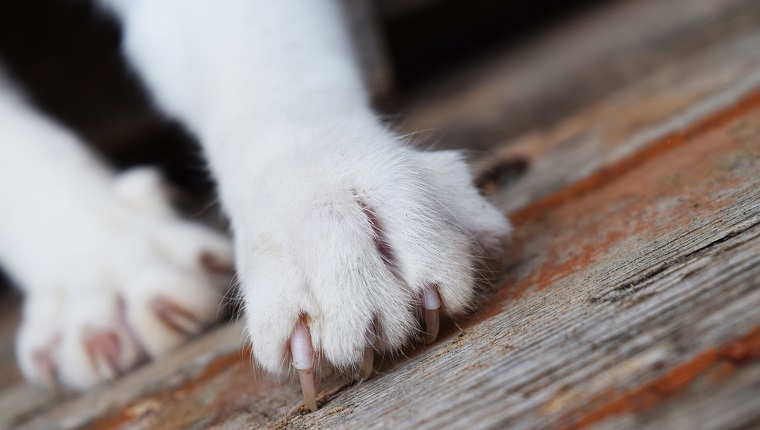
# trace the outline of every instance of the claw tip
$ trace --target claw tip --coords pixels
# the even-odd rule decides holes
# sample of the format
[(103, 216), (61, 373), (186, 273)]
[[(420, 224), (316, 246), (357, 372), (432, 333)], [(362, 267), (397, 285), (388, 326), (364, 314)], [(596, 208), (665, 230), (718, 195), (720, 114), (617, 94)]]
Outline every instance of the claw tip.
[(425, 310), (424, 313), (426, 333), (424, 340), (425, 344), (430, 344), (436, 340), (439, 332), (439, 313), (438, 309), (433, 309), (431, 310)]
[(371, 346), (367, 348), (365, 348), (363, 360), (362, 364), (360, 369), (359, 376), (361, 380), (368, 380), (372, 375), (373, 370), (374, 350)]
[(296, 326), (290, 340), (290, 347), (294, 367), (298, 370), (299, 379), (306, 406), (313, 412), (317, 410), (315, 388), (313, 370), (313, 348), (310, 335), (309, 330), (303, 322), (299, 322)]
[(299, 380), (304, 398), (304, 402), (309, 409), (313, 412), (317, 411), (316, 394), (314, 382), (313, 369), (309, 368), (309, 369), (298, 369)]

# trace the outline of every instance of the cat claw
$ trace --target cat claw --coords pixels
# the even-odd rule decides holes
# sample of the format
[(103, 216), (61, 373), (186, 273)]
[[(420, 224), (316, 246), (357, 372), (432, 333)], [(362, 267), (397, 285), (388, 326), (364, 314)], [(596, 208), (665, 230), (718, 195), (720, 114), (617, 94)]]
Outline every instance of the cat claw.
[(203, 251), (199, 257), (199, 263), (207, 272), (213, 275), (228, 277), (234, 276), (235, 272), (234, 265), (231, 261), (227, 261), (220, 257), (209, 251)]
[(165, 326), (174, 332), (180, 335), (189, 337), (197, 334), (203, 330), (203, 323), (190, 311), (184, 307), (161, 295), (157, 295), (152, 300), (150, 304), (154, 313)]
[(296, 327), (290, 339), (290, 346), (292, 357), (292, 363), (298, 372), (299, 380), (306, 406), (313, 412), (317, 410), (316, 397), (313, 369), (313, 361), (314, 353), (309, 331), (303, 322), (299, 322)]
[(41, 378), (41, 382), (50, 389), (55, 389), (58, 383), (57, 372), (55, 362), (49, 350), (41, 350), (33, 353), (33, 359), (39, 371)]
[(119, 359), (121, 352), (121, 343), (117, 334), (109, 331), (98, 331), (94, 329), (87, 329), (83, 340), (85, 350), (90, 361), (91, 365), (96, 372), (101, 372), (107, 379), (114, 379), (120, 374), (119, 363)]
[(369, 348), (365, 348), (363, 360), (362, 364), (360, 368), (359, 376), (361, 380), (368, 380), (372, 375), (373, 369), (374, 349), (370, 347)]
[(423, 301), (425, 328), (426, 332), (423, 340), (425, 344), (429, 344), (435, 341), (438, 337), (440, 321), (439, 313), (439, 309), (441, 305), (440, 296), (434, 287), (426, 287), (423, 291)]
[(365, 348), (364, 353), (362, 364), (359, 370), (359, 376), (361, 380), (368, 380), (372, 376), (373, 370), (374, 350), (375, 336), (374, 332), (372, 328), (367, 330), (366, 338), (368, 347)]

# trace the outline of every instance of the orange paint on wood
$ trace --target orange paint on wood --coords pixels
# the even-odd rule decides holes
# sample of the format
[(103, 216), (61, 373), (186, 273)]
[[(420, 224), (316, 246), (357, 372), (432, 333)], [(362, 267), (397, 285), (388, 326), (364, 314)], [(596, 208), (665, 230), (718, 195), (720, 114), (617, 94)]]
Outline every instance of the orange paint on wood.
[(245, 358), (250, 360), (251, 352), (250, 347), (245, 347), (237, 353), (221, 356), (213, 360), (196, 376), (191, 378), (176, 388), (152, 394), (135, 399), (127, 405), (121, 407), (118, 411), (114, 411), (110, 414), (106, 413), (98, 419), (83, 428), (87, 430), (101, 430), (118, 428), (125, 424), (131, 423), (140, 418), (140, 414), (135, 414), (134, 411), (143, 409), (139, 405), (150, 404), (166, 405), (171, 402), (167, 399), (183, 397), (183, 393), (190, 391), (212, 379), (232, 366), (240, 364)]
[[(584, 414), (571, 423), (562, 427), (567, 430), (576, 430), (586, 428), (610, 418), (621, 415), (642, 413), (663, 402), (674, 395), (683, 392), (700, 376), (707, 373), (711, 382), (717, 382), (727, 379), (736, 368), (750, 361), (760, 359), (760, 325), (744, 336), (735, 341), (718, 348), (711, 348), (704, 351), (685, 363), (678, 365), (661, 377), (637, 388), (624, 393), (601, 405), (589, 411), (573, 411), (565, 416), (571, 417), (579, 412)], [(596, 398), (601, 401), (614, 395), (611, 389)], [(720, 372), (720, 380), (714, 377), (716, 371)]]
[[(733, 105), (706, 118), (685, 130), (663, 138), (598, 173), (517, 212), (511, 217), (515, 224), (516, 237), (510, 247), (512, 268), (498, 288), (499, 292), (491, 297), (493, 304), (483, 308), (477, 317), (479, 321), (501, 312), (505, 301), (519, 299), (529, 292), (540, 291), (552, 286), (562, 279), (585, 270), (590, 266), (611, 257), (620, 244), (628, 241), (631, 246), (638, 246), (635, 241), (651, 242), (680, 227), (694, 223), (696, 217), (714, 212), (718, 206), (730, 204), (715, 197), (721, 190), (740, 186), (747, 178), (735, 176), (714, 161), (722, 156), (745, 157), (747, 144), (739, 141), (728, 129), (747, 118), (755, 122), (760, 115), (760, 89)], [(664, 209), (663, 202), (672, 205)]]
[(537, 217), (549, 210), (565, 204), (592, 191), (600, 189), (622, 175), (663, 154), (708, 132), (726, 125), (731, 121), (751, 111), (760, 108), (760, 90), (756, 90), (726, 109), (714, 113), (694, 123), (684, 130), (673, 133), (658, 140), (628, 157), (604, 167), (592, 175), (550, 195), (536, 201), (510, 215), (510, 220), (514, 223), (519, 225)]

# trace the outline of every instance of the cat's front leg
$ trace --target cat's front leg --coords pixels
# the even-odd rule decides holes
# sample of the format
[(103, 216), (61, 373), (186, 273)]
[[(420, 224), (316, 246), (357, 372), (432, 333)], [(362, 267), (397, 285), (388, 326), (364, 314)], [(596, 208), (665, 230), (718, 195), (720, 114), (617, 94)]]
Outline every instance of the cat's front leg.
[[(295, 367), (305, 375), (319, 363), (366, 374), (372, 350), (397, 350), (427, 332), (435, 332), (439, 310), (456, 316), (473, 305), (477, 261), (484, 255), (499, 255), (510, 228), (505, 218), (475, 191), (467, 167), (458, 153), (426, 153), (408, 147), (395, 135), (383, 127), (372, 112), (336, 2), (325, 0), (231, 1), (219, 2), (176, 0), (152, 1), (113, 1), (126, 26), (126, 50), (160, 104), (199, 136), (219, 184), (222, 201), (231, 219), (235, 237), (236, 261), (255, 361), (272, 373), (284, 373)], [(308, 404), (315, 407), (309, 376), (303, 381)], [(428, 328), (420, 328), (417, 315), (426, 314)]]

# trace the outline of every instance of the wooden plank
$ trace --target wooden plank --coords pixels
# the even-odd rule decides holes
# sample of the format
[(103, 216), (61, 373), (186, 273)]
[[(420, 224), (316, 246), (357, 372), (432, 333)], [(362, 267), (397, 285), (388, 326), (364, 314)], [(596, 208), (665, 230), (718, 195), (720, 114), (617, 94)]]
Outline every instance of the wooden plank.
[[(680, 395), (702, 395), (720, 382), (709, 377), (726, 366), (739, 369), (760, 359), (757, 349), (760, 341), (760, 196), (760, 108), (649, 160), (578, 199), (526, 209), (517, 215), (518, 261), (487, 307), (455, 334), (373, 381), (347, 390), (331, 402), (329, 409), (346, 408), (330, 416), (321, 412), (290, 421), (291, 428), (339, 427), (356, 429), (379, 422), (388, 427), (421, 428), (541, 428), (564, 425), (570, 428), (583, 428), (633, 413), (643, 413)], [(748, 416), (726, 415), (722, 426), (760, 417), (756, 408)], [(753, 394), (760, 395), (758, 381), (754, 381)], [(733, 403), (745, 400), (728, 396)]]
[[(755, 31), (759, 6), (750, 0), (729, 0), (718, 2), (707, 0), (641, 0), (612, 2), (516, 48), (509, 46), (477, 63), (464, 66), (447, 77), (419, 89), (406, 108), (402, 124), (405, 129), (467, 129), (503, 138), (516, 136), (563, 118), (586, 102), (597, 100), (620, 88), (636, 82), (659, 69), (711, 49), (724, 42)], [(458, 147), (490, 147), (494, 143), (477, 141), (460, 141)]]
[[(115, 423), (128, 420), (132, 412), (138, 418), (150, 412), (149, 403), (141, 408), (142, 402), (134, 399), (150, 398), (151, 393), (179, 391), (191, 381), (199, 384), (231, 361), (244, 362), (245, 355), (240, 352), (242, 333), (241, 326), (233, 325), (213, 332), (180, 348), (174, 353), (143, 367), (110, 385), (104, 385), (91, 390), (82, 395), (53, 407), (43, 416), (19, 416), (15, 424), (20, 428), (27, 429), (50, 428), (71, 429), (78, 428), (100, 418)], [(248, 367), (247, 378), (254, 379), (253, 375)], [(119, 419), (120, 414), (125, 414), (127, 418)], [(109, 412), (114, 412), (117, 416), (109, 416)], [(4, 400), (13, 396), (4, 396)]]
[(608, 165), (613, 164), (652, 143), (677, 133), (686, 131), (692, 124), (736, 103), (748, 92), (760, 87), (760, 50), (753, 48), (760, 45), (760, 31), (701, 54), (698, 58), (668, 67), (593, 104), (551, 127), (512, 139), (483, 157), (475, 168), (484, 171), (506, 160), (525, 160), (529, 167), (524, 174), (495, 196), (498, 205), (507, 213), (568, 185), (583, 179)]
[[(754, 363), (736, 369), (729, 363), (724, 363), (708, 378), (731, 378), (712, 389), (702, 388), (698, 392), (676, 399), (666, 407), (656, 407), (644, 414), (619, 416), (597, 426), (602, 429), (629, 429), (694, 428), (697, 422), (699, 427), (712, 429), (723, 428), (757, 428), (760, 423), (756, 413), (760, 406), (757, 384), (760, 379), (760, 366)], [(734, 371), (725, 376), (721, 373), (725, 369), (730, 369)]]
[(561, 29), (516, 52), (508, 52), (503, 59), (491, 59), (438, 85), (449, 90), (432, 89), (422, 93), (420, 102), (409, 107), (401, 128), (408, 133), (420, 132), (421, 138), (439, 147), (462, 147), (470, 150), (477, 172), (482, 175), (502, 165), (528, 166), (508, 178), (510, 190), (500, 190), (495, 196), (500, 209), (510, 212), (592, 174), (603, 166), (621, 159), (644, 146), (734, 102), (760, 83), (760, 3), (744, 0), (722, 2), (681, 0), (615, 3), (585, 19)]

